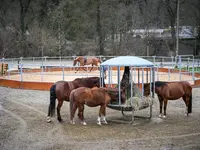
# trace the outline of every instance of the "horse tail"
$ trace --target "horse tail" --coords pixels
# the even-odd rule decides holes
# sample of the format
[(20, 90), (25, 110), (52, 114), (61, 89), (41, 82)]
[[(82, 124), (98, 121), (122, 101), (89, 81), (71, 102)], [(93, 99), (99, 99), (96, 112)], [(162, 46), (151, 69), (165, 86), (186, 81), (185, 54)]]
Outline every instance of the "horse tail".
[(56, 91), (55, 93), (56, 88), (56, 84), (55, 84), (51, 86), (50, 91), (50, 101), (48, 113), (48, 116), (54, 116), (55, 114), (55, 110), (56, 100), (57, 96), (56, 98)]
[(188, 113), (192, 113), (192, 92), (189, 98), (188, 111)]

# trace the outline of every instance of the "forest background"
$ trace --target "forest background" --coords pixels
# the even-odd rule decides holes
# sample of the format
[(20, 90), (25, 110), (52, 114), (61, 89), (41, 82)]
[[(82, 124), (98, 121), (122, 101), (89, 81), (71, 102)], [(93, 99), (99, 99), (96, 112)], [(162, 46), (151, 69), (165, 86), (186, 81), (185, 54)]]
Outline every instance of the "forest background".
[[(136, 55), (140, 56), (153, 55), (159, 55), (163, 56), (176, 54), (176, 34), (178, 30), (181, 33), (183, 29), (187, 32), (188, 37), (179, 39), (179, 54), (188, 54), (199, 55), (200, 49), (200, 0), (0, 0), (0, 58), (23, 57), (63, 56), (84, 55), (116, 55)], [(177, 31), (177, 16), (179, 16), (179, 23), (180, 27)]]

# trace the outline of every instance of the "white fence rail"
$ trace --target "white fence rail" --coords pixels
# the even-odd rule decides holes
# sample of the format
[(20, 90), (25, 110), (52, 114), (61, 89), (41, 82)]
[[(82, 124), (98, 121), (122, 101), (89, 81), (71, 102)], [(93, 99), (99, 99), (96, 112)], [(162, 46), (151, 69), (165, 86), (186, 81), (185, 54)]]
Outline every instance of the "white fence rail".
[[(86, 76), (84, 77), (93, 76), (99, 76), (100, 74), (97, 68), (93, 67), (97, 70), (95, 71), (89, 72), (89, 66), (85, 66), (87, 71), (81, 71), (76, 74), (74, 68), (77, 68), (73, 66), (73, 58), (76, 56), (58, 57), (46, 57), (14, 58), (2, 58), (0, 61), (4, 63), (8, 63), (8, 76), (3, 77), (6, 78), (13, 79), (22, 81), (22, 82), (27, 80), (32, 81), (49, 82), (53, 81), (73, 79), (73, 78), (77, 77)], [(164, 75), (166, 81), (173, 81), (184, 80), (192, 82), (196, 79), (198, 79), (194, 77), (195, 72), (199, 72), (200, 68), (200, 63), (199, 59), (191, 55), (177, 56), (177, 62), (175, 57), (148, 56), (138, 56), (150, 61), (154, 63), (156, 70), (159, 70), (159, 68), (164, 68), (168, 69), (168, 72), (156, 72), (156, 80), (163, 80)], [(114, 57), (116, 56), (95, 56), (100, 58), (103, 61)], [(176, 65), (178, 72), (172, 74), (171, 70), (175, 68)], [(31, 69), (41, 69), (41, 72), (32, 72)], [(54, 71), (53, 73), (54, 68), (60, 68), (60, 71)], [(186, 72), (181, 69), (185, 68)], [(69, 71), (64, 71), (67, 69)]]

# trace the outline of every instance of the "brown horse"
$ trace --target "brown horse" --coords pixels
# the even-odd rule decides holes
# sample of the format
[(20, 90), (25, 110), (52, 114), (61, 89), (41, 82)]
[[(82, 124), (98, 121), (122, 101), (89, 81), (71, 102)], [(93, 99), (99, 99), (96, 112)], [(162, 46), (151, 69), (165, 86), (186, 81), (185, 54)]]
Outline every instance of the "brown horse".
[[(176, 100), (182, 97), (186, 105), (186, 114), (188, 117), (188, 113), (192, 113), (192, 87), (189, 82), (185, 81), (174, 82), (170, 82), (156, 81), (155, 84), (155, 92), (157, 95), (159, 100), (160, 106), (160, 113), (159, 117), (162, 117), (162, 113), (163, 101), (164, 103), (164, 113), (163, 118), (166, 118), (166, 112), (167, 104), (168, 100)], [(150, 83), (148, 83), (144, 85), (144, 95), (146, 96), (150, 94)], [(151, 91), (153, 91), (154, 85), (152, 82), (151, 87), (152, 87)], [(148, 90), (149, 92), (149, 93), (147, 92)]]
[[(85, 121), (84, 120), (84, 115), (83, 117), (84, 111), (84, 104), (85, 104), (90, 107), (95, 107), (100, 106), (99, 113), (97, 120), (97, 124), (100, 125), (101, 125), (101, 121), (103, 121), (103, 123), (107, 124), (106, 117), (105, 119), (106, 113), (106, 108), (110, 101), (116, 101), (118, 98), (118, 89), (112, 88), (96, 88), (98, 87), (91, 88), (81, 87), (74, 90), (70, 93), (70, 115), (71, 123), (74, 124), (75, 124), (74, 117), (75, 113), (78, 107), (78, 115), (80, 120), (83, 125), (87, 125)], [(124, 90), (121, 90), (121, 100), (123, 104), (125, 101), (125, 94)]]
[[(101, 60), (99, 58), (93, 57), (79, 56), (75, 58), (73, 64), (74, 67), (77, 63), (78, 61), (80, 64), (80, 66), (76, 69), (75, 74), (79, 69), (80, 68), (86, 65), (92, 65), (91, 70), (90, 68), (90, 73), (92, 70), (94, 65), (95, 66), (100, 66)], [(86, 71), (84, 68), (83, 69)]]
[[(51, 120), (50, 116), (51, 117), (55, 115), (55, 109), (56, 99), (58, 100), (57, 109), (57, 117), (58, 121), (62, 121), (60, 113), (60, 110), (63, 104), (63, 101), (69, 101), (69, 96), (71, 91), (74, 89), (81, 87), (86, 87), (90, 88), (95, 87), (100, 87), (100, 82), (101, 82), (99, 77), (89, 77), (87, 78), (76, 78), (75, 80), (67, 82), (68, 81), (59, 81), (53, 84), (50, 89), (50, 102), (48, 110), (47, 122), (50, 122)], [(104, 80), (103, 82), (103, 86), (105, 86)]]

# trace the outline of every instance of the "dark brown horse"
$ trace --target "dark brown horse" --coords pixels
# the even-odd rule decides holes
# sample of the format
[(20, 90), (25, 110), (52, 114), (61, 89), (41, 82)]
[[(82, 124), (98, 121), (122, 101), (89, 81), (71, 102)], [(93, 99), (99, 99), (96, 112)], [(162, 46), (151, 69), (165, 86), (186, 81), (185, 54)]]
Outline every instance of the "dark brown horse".
[[(164, 113), (163, 118), (166, 118), (166, 112), (167, 104), (168, 100), (176, 100), (182, 97), (186, 105), (186, 115), (188, 115), (188, 113), (192, 113), (192, 87), (189, 82), (185, 81), (175, 82), (168, 82), (156, 81), (155, 84), (155, 92), (157, 95), (159, 100), (160, 106), (160, 113), (159, 117), (162, 117), (162, 113), (163, 101), (164, 103)], [(150, 94), (150, 92), (148, 94), (148, 91), (150, 91), (150, 87), (150, 83), (148, 83), (144, 85), (144, 95), (146, 96)], [(152, 87), (151, 91), (153, 91), (154, 85), (152, 82), (151, 87)]]
[[(94, 66), (98, 66), (96, 67), (100, 66), (101, 60), (99, 58), (93, 57), (79, 56), (75, 58), (73, 64), (73, 66), (76, 66), (77, 62), (81, 63), (80, 64), (80, 66), (76, 69), (75, 73), (82, 67), (86, 65), (92, 65), (91, 70), (90, 68), (90, 73), (92, 71), (93, 67)], [(84, 68), (83, 69), (86, 71)]]
[[(56, 99), (58, 100), (57, 109), (57, 117), (58, 121), (62, 121), (60, 113), (60, 111), (64, 101), (69, 101), (69, 96), (71, 91), (74, 89), (81, 87), (86, 87), (90, 88), (95, 87), (100, 87), (100, 82), (101, 82), (99, 77), (89, 77), (87, 78), (76, 78), (75, 80), (71, 81), (59, 81), (52, 85), (50, 89), (50, 102), (48, 111), (47, 122), (50, 122), (51, 120), (50, 116), (51, 117), (55, 115), (55, 111)], [(104, 80), (103, 82), (103, 86), (105, 86)]]
[[(91, 88), (81, 87), (74, 90), (70, 93), (70, 115), (71, 123), (74, 124), (75, 124), (74, 117), (75, 113), (78, 107), (78, 115), (80, 120), (83, 125), (87, 125), (85, 121), (84, 120), (84, 105), (86, 105), (90, 107), (95, 107), (100, 106), (99, 114), (97, 120), (97, 124), (100, 125), (101, 125), (101, 121), (103, 121), (103, 123), (107, 124), (106, 117), (105, 119), (106, 113), (106, 108), (110, 101), (116, 101), (118, 98), (118, 89), (112, 88), (96, 88), (98, 87)], [(124, 90), (121, 90), (121, 100), (123, 104), (125, 101), (125, 94)]]

